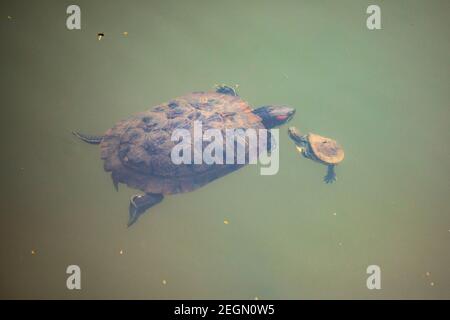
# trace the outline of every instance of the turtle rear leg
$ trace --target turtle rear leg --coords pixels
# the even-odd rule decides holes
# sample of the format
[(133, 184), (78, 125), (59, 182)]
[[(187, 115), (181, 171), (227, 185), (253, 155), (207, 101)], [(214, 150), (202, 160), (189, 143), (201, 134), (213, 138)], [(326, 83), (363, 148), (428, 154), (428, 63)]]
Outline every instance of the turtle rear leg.
[(103, 138), (103, 136), (96, 136), (86, 135), (75, 131), (71, 133), (83, 141), (84, 141), (91, 144), (100, 144)]
[(219, 85), (215, 85), (216, 90), (214, 90), (218, 93), (225, 94), (233, 96), (238, 96), (236, 89), (238, 88), (238, 84), (233, 87), (223, 84)]
[(328, 165), (327, 169), (327, 173), (324, 177), (324, 181), (327, 183), (332, 183), (336, 181), (336, 174), (334, 168), (336, 166), (332, 165)]
[(141, 214), (143, 214), (146, 210), (162, 201), (164, 197), (162, 194), (148, 193), (144, 195), (135, 195), (131, 197), (129, 207), (129, 215), (128, 228), (137, 221)]

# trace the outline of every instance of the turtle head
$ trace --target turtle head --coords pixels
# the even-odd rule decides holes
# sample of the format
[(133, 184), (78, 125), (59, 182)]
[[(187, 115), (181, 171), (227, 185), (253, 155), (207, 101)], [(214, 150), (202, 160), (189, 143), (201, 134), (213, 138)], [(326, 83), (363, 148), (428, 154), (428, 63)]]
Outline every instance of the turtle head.
[(269, 129), (280, 126), (286, 123), (291, 120), (295, 113), (295, 109), (289, 107), (283, 106), (272, 105), (260, 107), (254, 110), (253, 109), (253, 113), (259, 116), (262, 120), (264, 126)]
[(299, 130), (295, 127), (289, 127), (288, 130), (288, 134), (291, 139), (295, 142), (295, 144), (301, 148), (305, 148), (306, 147), (308, 143), (307, 136), (301, 134)]

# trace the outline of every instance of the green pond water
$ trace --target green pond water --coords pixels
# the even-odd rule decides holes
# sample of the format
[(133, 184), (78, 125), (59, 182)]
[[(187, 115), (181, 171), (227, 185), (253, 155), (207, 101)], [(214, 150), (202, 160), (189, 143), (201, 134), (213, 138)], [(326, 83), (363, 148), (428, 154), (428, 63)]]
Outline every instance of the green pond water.
[[(81, 8), (81, 30), (66, 30), (66, 8), (72, 1), (29, 1), (5, 0), (0, 3), (1, 69), (1, 124), (0, 281), (0, 298), (99, 298), (176, 299), (180, 298), (291, 299), (382, 299), (450, 299), (450, 143), (450, 38), (449, 1), (298, 1), (75, 1)], [(296, 108), (296, 115), (289, 125), (337, 139), (345, 149), (346, 159), (337, 169), (338, 181), (330, 186), (322, 182), (325, 167), (299, 157), (283, 126), (280, 131), (280, 170), (275, 176), (260, 176), (259, 166), (249, 166), (191, 193), (169, 196), (145, 215), (131, 228), (127, 229), (129, 197), (138, 191), (122, 186), (117, 193), (100, 159), (99, 148), (79, 142), (71, 134), (72, 129), (99, 135), (121, 119), (188, 92), (211, 89), (216, 83), (239, 84), (239, 94), (254, 107), (278, 102)], [(382, 30), (371, 31), (366, 28), (366, 9), (371, 3), (381, 6)], [(67, 265), (80, 265), (82, 276), (82, 290), (66, 289)], [(367, 266), (378, 265), (381, 269), (381, 290), (367, 290)], [(98, 42), (98, 31), (106, 35)]]

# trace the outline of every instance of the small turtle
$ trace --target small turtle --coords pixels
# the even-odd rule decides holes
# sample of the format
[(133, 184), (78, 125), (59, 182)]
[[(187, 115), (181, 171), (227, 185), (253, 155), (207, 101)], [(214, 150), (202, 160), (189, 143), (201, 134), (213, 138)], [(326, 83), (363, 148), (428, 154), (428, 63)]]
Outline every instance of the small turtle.
[(290, 127), (288, 130), (289, 137), (295, 142), (297, 149), (304, 157), (325, 165), (327, 165), (327, 173), (324, 178), (325, 183), (331, 183), (336, 180), (336, 176), (334, 168), (344, 159), (344, 153), (343, 149), (335, 140), (312, 133), (301, 135), (298, 129), (294, 127)]
[[(223, 85), (217, 87), (216, 92), (196, 92), (179, 97), (119, 122), (102, 136), (90, 136), (74, 132), (77, 137), (86, 142), (93, 144), (100, 144), (101, 157), (104, 161), (104, 170), (111, 173), (114, 185), (117, 190), (119, 182), (146, 193), (142, 195), (135, 195), (130, 198), (128, 227), (138, 220), (139, 216), (151, 207), (162, 201), (165, 195), (192, 191), (209, 183), (244, 166), (246, 164), (173, 164), (171, 157), (171, 151), (178, 142), (171, 139), (172, 131), (179, 128), (188, 130), (193, 137), (194, 121), (202, 121), (202, 131), (209, 129), (219, 129), (225, 137), (225, 129), (269, 129), (285, 124), (293, 117), (295, 110), (284, 106), (264, 106), (254, 109), (237, 95), (235, 89)], [(196, 146), (192, 140), (191, 151)]]

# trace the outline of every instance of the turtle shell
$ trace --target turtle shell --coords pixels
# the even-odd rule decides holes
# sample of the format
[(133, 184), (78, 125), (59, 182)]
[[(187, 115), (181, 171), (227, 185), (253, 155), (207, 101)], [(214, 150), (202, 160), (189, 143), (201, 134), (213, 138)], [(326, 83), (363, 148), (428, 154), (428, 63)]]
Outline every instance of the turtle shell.
[[(169, 194), (192, 191), (222, 176), (241, 168), (245, 164), (174, 164), (171, 159), (171, 151), (178, 141), (171, 141), (172, 132), (176, 129), (188, 129), (191, 135), (191, 141), (194, 134), (194, 124), (196, 120), (201, 121), (203, 133), (206, 129), (219, 129), (225, 138), (225, 129), (260, 129), (264, 128), (260, 117), (254, 114), (248, 104), (239, 97), (215, 92), (198, 92), (179, 97), (119, 122), (112, 128), (107, 131), (101, 143), (101, 157), (104, 161), (104, 170), (111, 173), (114, 183), (124, 183), (133, 188), (139, 189), (148, 193), (156, 193)], [(246, 138), (245, 154), (248, 155), (248, 138)], [(203, 148), (207, 146), (211, 142), (203, 142)], [(226, 148), (226, 142), (224, 138), (224, 152)], [(191, 142), (191, 151), (195, 145)]]
[(316, 157), (321, 161), (327, 164), (337, 164), (341, 162), (344, 158), (344, 153), (343, 149), (335, 140), (321, 136), (316, 134), (310, 133), (308, 135), (308, 139), (311, 149)]

